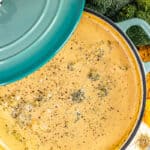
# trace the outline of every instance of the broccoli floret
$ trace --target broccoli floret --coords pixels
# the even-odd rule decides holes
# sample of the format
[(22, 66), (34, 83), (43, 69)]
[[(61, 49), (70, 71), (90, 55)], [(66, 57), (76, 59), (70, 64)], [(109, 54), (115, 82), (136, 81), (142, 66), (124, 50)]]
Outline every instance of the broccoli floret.
[(127, 19), (129, 19), (135, 17), (136, 11), (137, 11), (137, 7), (133, 5), (130, 4), (126, 6), (122, 8), (122, 9), (117, 16), (117, 18), (116, 16), (117, 21), (121, 21)]
[(85, 5), (89, 8), (91, 8), (103, 14), (105, 14), (106, 13), (108, 8), (111, 6), (112, 2), (112, 0), (87, 0), (87, 5)]
[(91, 8), (107, 16), (112, 16), (119, 10), (127, 4), (131, 2), (133, 0), (87, 0), (86, 8), (87, 6), (87, 8)]
[(147, 11), (147, 12), (139, 10), (139, 11), (136, 12), (136, 17), (139, 18), (140, 18), (146, 21), (150, 24), (150, 11)]
[(111, 6), (107, 9), (107, 11), (105, 15), (109, 17), (111, 17), (115, 15), (118, 11), (131, 2), (133, 1), (131, 0), (112, 0)]
[(130, 4), (126, 6), (121, 9), (121, 10), (116, 17), (116, 18), (113, 19), (116, 21), (121, 21), (132, 18), (137, 17), (135, 18), (140, 18), (148, 22), (149, 24), (150, 22), (150, 11), (146, 11), (148, 12), (140, 10), (139, 10), (137, 6), (135, 5)]
[(141, 9), (145, 11), (149, 11), (148, 10), (150, 11), (150, 0), (135, 0), (137, 5), (139, 9)]
[(141, 27), (137, 26), (132, 26), (134, 27), (129, 28), (127, 32), (127, 34), (136, 46), (150, 45), (150, 39), (149, 38), (145, 33)]

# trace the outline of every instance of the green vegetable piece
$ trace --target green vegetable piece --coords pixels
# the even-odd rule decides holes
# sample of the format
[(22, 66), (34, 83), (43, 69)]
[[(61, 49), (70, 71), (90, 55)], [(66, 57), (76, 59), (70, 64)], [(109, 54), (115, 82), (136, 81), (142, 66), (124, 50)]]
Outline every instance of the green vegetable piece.
[(149, 11), (148, 10), (150, 11), (150, 0), (135, 0), (140, 10), (141, 9), (145, 11)]
[(117, 16), (117, 21), (122, 21), (126, 19), (129, 19), (134, 17), (137, 10), (136, 6), (130, 4), (126, 6), (122, 8), (122, 9)]
[(114, 16), (118, 10), (119, 10), (127, 4), (128, 4), (133, 0), (87, 0), (87, 1), (86, 7), (89, 8), (94, 9), (94, 10), (99, 12), (109, 17)]
[(127, 30), (127, 34), (136, 46), (149, 45), (150, 45), (150, 39), (149, 38), (145, 33), (142, 28), (137, 26), (135, 26), (131, 27), (131, 28)]
[(147, 11), (147, 12), (139, 10), (139, 11), (136, 12), (136, 17), (139, 18), (140, 18), (146, 21), (150, 24), (150, 11)]
[(83, 89), (80, 89), (76, 91), (71, 94), (72, 100), (73, 101), (78, 103), (82, 102), (85, 98), (85, 93)]

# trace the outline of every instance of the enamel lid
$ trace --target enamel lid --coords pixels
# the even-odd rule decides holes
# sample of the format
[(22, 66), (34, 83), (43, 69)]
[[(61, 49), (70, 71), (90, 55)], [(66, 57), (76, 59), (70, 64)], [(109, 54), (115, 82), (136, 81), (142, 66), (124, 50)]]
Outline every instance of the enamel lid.
[(54, 56), (60, 49), (68, 39), (71, 35), (80, 19), (84, 6), (85, 0), (0, 0), (0, 85), (4, 85), (13, 82), (26, 76), (34, 71), (44, 64)]

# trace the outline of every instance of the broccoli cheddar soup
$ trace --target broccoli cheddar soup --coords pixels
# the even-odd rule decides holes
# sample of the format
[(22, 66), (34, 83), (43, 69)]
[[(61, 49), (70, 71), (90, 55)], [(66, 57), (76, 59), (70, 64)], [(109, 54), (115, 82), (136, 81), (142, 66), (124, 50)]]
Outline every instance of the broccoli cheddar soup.
[(8, 150), (110, 150), (119, 149), (120, 147), (128, 137), (135, 125), (139, 112), (142, 96), (142, 88), (141, 79), (137, 63), (127, 44), (117, 31), (104, 21), (88, 13), (84, 13), (80, 23), (77, 29), (69, 41), (61, 51), (48, 63), (41, 69), (24, 79), (15, 83), (6, 86), (0, 87), (0, 141), (1, 149)]

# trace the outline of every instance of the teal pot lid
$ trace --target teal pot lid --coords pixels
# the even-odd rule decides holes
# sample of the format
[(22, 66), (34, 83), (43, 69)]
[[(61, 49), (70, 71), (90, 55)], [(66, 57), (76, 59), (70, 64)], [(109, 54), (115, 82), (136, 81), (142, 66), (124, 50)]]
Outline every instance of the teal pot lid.
[(13, 82), (22, 78), (28, 75), (39, 68), (54, 56), (62, 47), (71, 35), (80, 19), (84, 6), (85, 0), (0, 0), (0, 85), (4, 85)]

